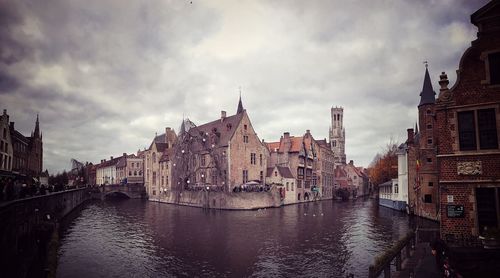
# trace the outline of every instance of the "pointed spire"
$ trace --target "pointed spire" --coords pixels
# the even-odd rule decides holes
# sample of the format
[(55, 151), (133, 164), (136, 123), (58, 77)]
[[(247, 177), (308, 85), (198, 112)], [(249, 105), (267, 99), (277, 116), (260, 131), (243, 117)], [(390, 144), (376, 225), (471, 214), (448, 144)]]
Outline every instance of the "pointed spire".
[(34, 134), (32, 134), (36, 137), (39, 137), (40, 136), (39, 125), (39, 116), (37, 113), (37, 116), (35, 126)]
[(237, 110), (237, 114), (238, 114), (242, 113), (244, 109), (242, 104), (241, 95), (241, 86), (240, 88), (240, 96)]
[(416, 121), (415, 126), (415, 134), (419, 133), (418, 132), (418, 126)]
[(427, 62), (424, 62), (426, 68), (423, 86), (422, 92), (420, 93), (421, 99), (419, 105), (420, 106), (426, 104), (434, 104), (435, 102), (435, 97), (436, 93), (433, 90), (431, 81), (428, 70), (428, 66)]

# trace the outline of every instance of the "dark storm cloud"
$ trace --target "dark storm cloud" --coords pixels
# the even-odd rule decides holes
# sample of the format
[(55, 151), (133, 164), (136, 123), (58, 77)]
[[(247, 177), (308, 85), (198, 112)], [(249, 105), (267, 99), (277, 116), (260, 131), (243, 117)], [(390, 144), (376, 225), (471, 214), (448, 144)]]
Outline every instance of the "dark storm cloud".
[(167, 125), (178, 129), (183, 114), (199, 125), (219, 117), (221, 111), (235, 112), (241, 85), (244, 105), (260, 138), (275, 142), (285, 130), (299, 136), (309, 128), (317, 139), (327, 137), (331, 105), (344, 106), (348, 157), (365, 166), (391, 136), (400, 137), (416, 121), (416, 108), (424, 74), (423, 60), (429, 60), (431, 76), (435, 85), (440, 71), (447, 71), (453, 83), (461, 54), (474, 38), (475, 31), (468, 17), (486, 1), (236, 1), (138, 1), (99, 1), (35, 0), (13, 1), (0, 0), (0, 101), (8, 110), (17, 127), (27, 134), (32, 129), (35, 117), (39, 112), (44, 136), (45, 164), (52, 172), (69, 167), (69, 158), (92, 161), (149, 146), (155, 133), (162, 133)]

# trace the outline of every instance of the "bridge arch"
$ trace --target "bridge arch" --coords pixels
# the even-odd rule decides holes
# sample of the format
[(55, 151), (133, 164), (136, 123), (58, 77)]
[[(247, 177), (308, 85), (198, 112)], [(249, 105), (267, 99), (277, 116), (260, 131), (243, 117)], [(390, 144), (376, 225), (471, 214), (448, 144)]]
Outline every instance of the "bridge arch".
[(111, 198), (115, 197), (120, 198), (125, 198), (129, 199), (133, 198), (126, 192), (120, 191), (112, 191), (108, 192), (105, 192), (104, 197), (105, 198)]

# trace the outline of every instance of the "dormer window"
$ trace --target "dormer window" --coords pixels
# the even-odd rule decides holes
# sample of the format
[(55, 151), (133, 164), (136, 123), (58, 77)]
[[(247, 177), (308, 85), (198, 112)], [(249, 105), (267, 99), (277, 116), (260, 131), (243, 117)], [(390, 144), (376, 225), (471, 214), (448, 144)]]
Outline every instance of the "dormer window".
[(500, 52), (494, 52), (496, 53), (492, 53), (488, 54), (488, 60), (487, 65), (488, 63), (489, 77), (490, 81), (489, 84), (492, 85), (500, 85)]
[(485, 80), (481, 80), (481, 84), (490, 85), (500, 85), (500, 50), (496, 48), (496, 50), (485, 52), (482, 53), (480, 58), (484, 61), (485, 65)]

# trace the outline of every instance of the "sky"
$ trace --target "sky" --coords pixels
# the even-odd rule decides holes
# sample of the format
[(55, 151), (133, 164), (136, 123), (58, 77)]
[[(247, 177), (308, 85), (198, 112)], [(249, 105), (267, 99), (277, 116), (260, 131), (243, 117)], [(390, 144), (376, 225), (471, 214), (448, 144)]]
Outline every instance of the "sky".
[(435, 91), (439, 93), (438, 76), (443, 70), (448, 74), (450, 85), (454, 84), (460, 58), (476, 37), (477, 28), (470, 23), (470, 15), (485, 4), (487, 0), (398, 0), (264, 1), (152, 0), (148, 1), (70, 0), (0, 0), (0, 109), (6, 109), (17, 130), (29, 136), (38, 113), (44, 146), (44, 167), (54, 174), (71, 167), (70, 158), (92, 162), (149, 147), (155, 133), (162, 134), (167, 126), (178, 130), (184, 116), (199, 125), (219, 118), (221, 109), (227, 111), (229, 116), (236, 112), (240, 91), (244, 106), (260, 139), (270, 142), (277, 141), (285, 131), (300, 137), (308, 128), (316, 139), (326, 139), (331, 122), (330, 109), (336, 106), (343, 106), (347, 158), (359, 166), (368, 166), (378, 152), (382, 151), (390, 140), (402, 142), (406, 139), (406, 129), (415, 126), (426, 61)]

